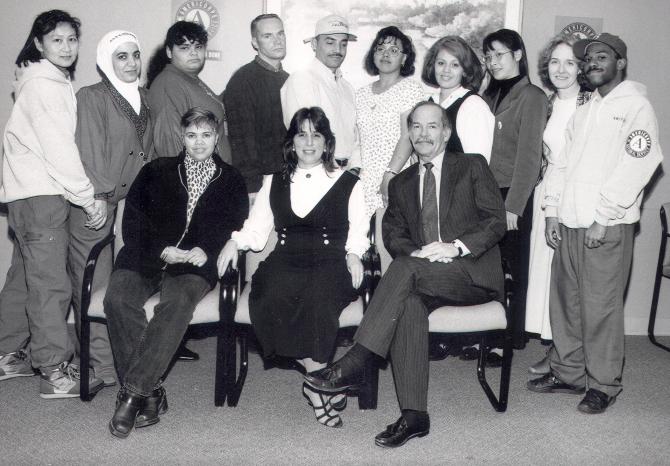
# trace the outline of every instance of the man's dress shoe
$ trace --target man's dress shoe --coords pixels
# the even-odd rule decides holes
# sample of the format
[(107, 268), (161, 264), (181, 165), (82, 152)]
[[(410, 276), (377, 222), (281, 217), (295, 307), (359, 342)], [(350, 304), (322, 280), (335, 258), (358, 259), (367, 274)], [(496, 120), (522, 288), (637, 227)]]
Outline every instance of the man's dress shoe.
[(538, 393), (555, 393), (578, 394), (584, 393), (585, 388), (565, 383), (551, 373), (549, 373), (539, 378), (531, 380), (527, 382), (527, 388), (531, 391)]
[(595, 389), (589, 389), (584, 397), (578, 406), (578, 410), (583, 413), (590, 414), (599, 414), (603, 412), (616, 401), (616, 396), (610, 396), (599, 390)]
[(430, 421), (414, 426), (409, 426), (405, 418), (401, 416), (395, 423), (390, 425), (375, 437), (375, 445), (386, 448), (395, 448), (404, 445), (406, 442), (415, 437), (424, 437), (429, 433), (430, 425)]
[(350, 374), (344, 374), (342, 368), (338, 362), (335, 363), (320, 370), (306, 374), (304, 378), (306, 383), (315, 390), (329, 393), (334, 392), (334, 393), (341, 392), (348, 389), (356, 388), (364, 383), (363, 370), (354, 371)]

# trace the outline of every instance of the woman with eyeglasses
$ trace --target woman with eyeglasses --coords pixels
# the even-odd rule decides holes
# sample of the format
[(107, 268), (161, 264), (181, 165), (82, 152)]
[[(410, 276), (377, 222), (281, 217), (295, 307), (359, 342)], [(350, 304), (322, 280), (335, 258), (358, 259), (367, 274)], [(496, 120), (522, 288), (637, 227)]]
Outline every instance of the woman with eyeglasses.
[[(545, 218), (540, 209), (545, 196), (546, 180), (549, 169), (564, 146), (567, 123), (577, 108), (589, 101), (591, 94), (588, 88), (587, 81), (579, 66), (579, 61), (574, 55), (572, 46), (579, 38), (572, 36), (558, 35), (550, 40), (540, 54), (538, 62), (538, 74), (545, 88), (554, 91), (549, 98), (550, 106), (550, 115), (543, 136), (545, 161), (548, 165), (540, 183), (535, 187), (534, 200), (534, 213), (530, 249), (530, 262), (525, 327), (527, 332), (539, 335), (542, 340), (551, 341), (552, 337), (549, 315), (549, 295), (553, 249), (547, 243), (545, 236)], [(549, 357), (551, 346), (544, 358), (528, 368), (530, 374), (541, 375), (549, 373)]]
[(542, 159), (542, 138), (547, 119), (548, 103), (545, 93), (538, 87), (531, 84), (528, 77), (528, 67), (526, 50), (522, 38), (517, 32), (507, 29), (501, 29), (486, 36), (482, 42), (486, 65), (492, 79), (484, 95), (495, 117), (495, 125), (490, 167), (501, 190), (507, 213), (507, 233), (500, 245), (503, 260), (514, 281), (514, 292), (511, 304), (514, 334), (514, 346), (518, 349), (525, 347), (525, 310), (528, 275), (530, 236), (533, 212), (533, 191), (539, 177)]
[(411, 39), (393, 25), (379, 30), (365, 57), (365, 69), (369, 75), (380, 77), (376, 81), (357, 90), (356, 95), (357, 123), (360, 135), (362, 158), (362, 168), (361, 177), (364, 187), (367, 213), (370, 217), (376, 209), (384, 206), (381, 185), (387, 186), (389, 180), (405, 166), (408, 156), (394, 168), (390, 164), (397, 142), (407, 131), (406, 117), (412, 107), (418, 102), (424, 99), (424, 92), (421, 84), (412, 79), (405, 79), (414, 73), (415, 52)]

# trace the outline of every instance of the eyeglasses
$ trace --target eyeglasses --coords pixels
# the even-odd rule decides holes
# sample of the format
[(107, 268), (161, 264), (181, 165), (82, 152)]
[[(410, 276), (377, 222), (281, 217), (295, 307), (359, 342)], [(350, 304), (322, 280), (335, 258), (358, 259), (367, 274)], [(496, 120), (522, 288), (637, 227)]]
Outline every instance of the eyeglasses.
[(487, 53), (484, 57), (484, 62), (488, 64), (489, 63), (490, 63), (495, 59), (496, 62), (500, 62), (503, 56), (508, 53), (512, 53), (514, 51), (508, 50), (508, 51), (502, 52), (495, 52), (488, 54)]
[(387, 51), (390, 56), (395, 57), (403, 53), (404, 53), (402, 49), (401, 48), (397, 46), (385, 47), (381, 45), (379, 45), (374, 48), (374, 53), (378, 55), (382, 55), (386, 53)]

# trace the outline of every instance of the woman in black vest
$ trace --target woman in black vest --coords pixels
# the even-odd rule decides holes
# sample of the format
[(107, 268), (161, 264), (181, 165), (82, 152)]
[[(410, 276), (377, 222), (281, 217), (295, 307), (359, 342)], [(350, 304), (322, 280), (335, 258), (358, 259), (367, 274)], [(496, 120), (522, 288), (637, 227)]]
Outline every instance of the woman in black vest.
[[(489, 161), (493, 139), (494, 118), (487, 104), (477, 93), (484, 77), (484, 73), (480, 60), (470, 46), (459, 36), (446, 36), (436, 41), (426, 54), (422, 74), (422, 81), (437, 90), (427, 98), (440, 104), (447, 112), (453, 130), (447, 146), (447, 152), (459, 152), (481, 154)], [(381, 190), (384, 199), (389, 180), (400, 171), (411, 154), (412, 147), (408, 137), (404, 134), (399, 141), (384, 178)]]
[[(363, 189), (356, 176), (337, 167), (333, 160), (335, 139), (326, 116), (319, 107), (298, 109), (291, 122), (284, 144), (284, 170), (280, 173), (266, 176), (243, 228), (233, 234), (219, 256), (218, 269), (221, 274), (231, 262), (236, 267), (237, 250), (263, 250), (272, 229), (277, 232), (278, 244), (252, 277), (249, 307), (252, 325), (266, 357), (280, 356), (295, 359), (310, 373), (323, 368), (334, 352), (340, 312), (357, 297), (356, 289), (362, 282), (363, 268), (361, 259), (369, 244), (367, 237), (368, 223), (365, 208)], [(304, 384), (303, 392), (320, 423), (329, 427), (341, 427), (342, 421), (333, 409), (344, 409), (346, 398), (341, 395), (332, 398), (313, 391)]]

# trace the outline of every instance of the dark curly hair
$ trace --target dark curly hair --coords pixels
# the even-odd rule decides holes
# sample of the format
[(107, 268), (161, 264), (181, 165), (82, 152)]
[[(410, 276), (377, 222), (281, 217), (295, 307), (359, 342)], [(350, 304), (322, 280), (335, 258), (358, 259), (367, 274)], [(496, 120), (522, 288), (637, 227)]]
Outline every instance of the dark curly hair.
[(463, 87), (477, 92), (482, 82), (484, 75), (481, 62), (476, 54), (463, 38), (457, 36), (445, 36), (435, 42), (427, 52), (425, 58), (421, 77), (423, 82), (428, 85), (434, 87), (440, 87), (435, 76), (435, 63), (438, 55), (441, 50), (445, 50), (456, 58), (463, 69), (463, 76), (461, 84)]
[[(16, 66), (24, 66), (31, 62), (38, 62), (42, 59), (42, 55), (35, 45), (35, 38), (42, 44), (44, 36), (55, 30), (59, 23), (67, 23), (74, 29), (76, 37), (80, 38), (80, 30), (81, 24), (80, 20), (72, 16), (68, 13), (64, 11), (55, 9), (41, 13), (36, 17), (34, 21), (28, 37), (15, 62)], [(76, 60), (67, 70), (73, 73), (76, 65)]]
[(319, 107), (311, 107), (309, 108), (302, 108), (297, 111), (292, 118), (286, 135), (284, 140), (283, 151), (284, 161), (283, 174), (290, 178), (295, 172), (298, 162), (298, 157), (294, 149), (294, 144), (293, 139), (301, 130), (302, 126), (305, 121), (310, 121), (315, 131), (321, 134), (325, 140), (325, 144), (324, 151), (321, 157), (322, 163), (327, 172), (335, 172), (336, 166), (334, 162), (335, 140), (335, 136), (330, 127), (330, 123), (324, 111)]
[(415, 68), (414, 64), (416, 56), (416, 52), (411, 39), (395, 26), (389, 26), (379, 30), (366, 55), (364, 61), (364, 67), (367, 73), (374, 76), (379, 74), (379, 70), (374, 62), (375, 49), (379, 45), (386, 43), (395, 43), (399, 45), (402, 51), (406, 56), (405, 61), (400, 70), (400, 75), (404, 77), (409, 76), (414, 74)]

